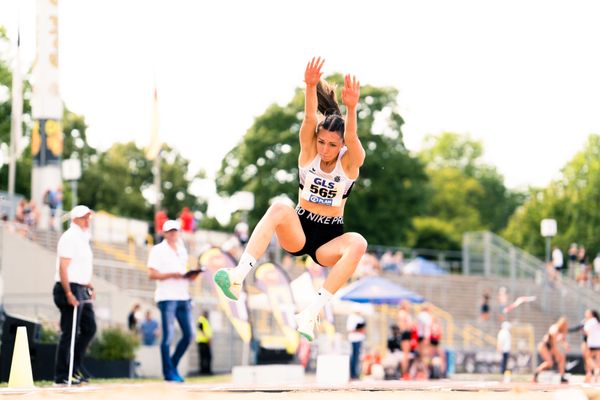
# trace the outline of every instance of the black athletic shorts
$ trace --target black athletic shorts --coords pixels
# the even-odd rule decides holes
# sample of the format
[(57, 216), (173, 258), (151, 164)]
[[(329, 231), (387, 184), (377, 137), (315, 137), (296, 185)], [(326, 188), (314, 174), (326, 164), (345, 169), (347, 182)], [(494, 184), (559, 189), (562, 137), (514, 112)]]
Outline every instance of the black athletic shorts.
[(317, 264), (324, 265), (316, 259), (316, 252), (319, 247), (344, 233), (344, 227), (343, 216), (335, 217), (324, 216), (313, 213), (297, 205), (296, 212), (299, 217), (306, 239), (304, 247), (300, 250), (296, 252), (288, 252), (294, 256), (309, 255)]

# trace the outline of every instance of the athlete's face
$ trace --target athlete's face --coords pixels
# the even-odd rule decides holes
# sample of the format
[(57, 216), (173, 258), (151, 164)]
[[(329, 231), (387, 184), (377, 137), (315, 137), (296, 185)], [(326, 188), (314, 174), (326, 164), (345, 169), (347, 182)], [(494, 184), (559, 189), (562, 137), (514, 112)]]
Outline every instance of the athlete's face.
[(321, 129), (317, 135), (317, 151), (323, 161), (330, 162), (336, 159), (343, 145), (343, 140), (339, 133)]

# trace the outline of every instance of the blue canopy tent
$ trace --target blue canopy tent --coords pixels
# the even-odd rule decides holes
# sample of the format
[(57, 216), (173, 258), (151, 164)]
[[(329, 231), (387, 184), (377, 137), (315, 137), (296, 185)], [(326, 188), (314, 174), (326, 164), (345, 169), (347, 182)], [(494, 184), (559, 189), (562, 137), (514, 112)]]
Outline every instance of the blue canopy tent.
[(428, 275), (445, 275), (449, 273), (437, 264), (422, 257), (417, 257), (405, 265), (404, 265), (402, 269), (405, 274)]
[(369, 303), (379, 305), (380, 317), (380, 346), (385, 349), (387, 341), (387, 315), (394, 317), (396, 315), (389, 310), (389, 305), (396, 305), (405, 300), (414, 303), (423, 303), (425, 298), (387, 279), (379, 277), (367, 277), (353, 283), (339, 290), (337, 296), (340, 300), (351, 301), (361, 303)]
[(424, 298), (416, 293), (412, 292), (397, 284), (387, 279), (379, 277), (367, 277), (353, 283), (344, 288), (340, 289), (341, 294), (339, 297), (340, 300), (352, 301), (360, 303), (383, 304), (397, 304), (406, 299), (412, 303), (420, 303), (424, 302)]

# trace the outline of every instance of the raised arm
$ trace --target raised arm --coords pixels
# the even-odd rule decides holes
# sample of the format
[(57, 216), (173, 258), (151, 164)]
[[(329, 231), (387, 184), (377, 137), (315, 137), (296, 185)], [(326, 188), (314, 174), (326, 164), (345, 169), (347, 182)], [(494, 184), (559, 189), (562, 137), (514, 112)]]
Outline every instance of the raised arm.
[(352, 169), (361, 167), (365, 158), (365, 152), (358, 137), (357, 130), (357, 107), (360, 96), (360, 84), (355, 76), (346, 75), (344, 81), (344, 87), (342, 91), (342, 100), (347, 109), (346, 114), (344, 140), (348, 149), (347, 154), (348, 158), (347, 165)]
[(315, 131), (318, 123), (317, 114), (318, 105), (317, 92), (317, 85), (321, 78), (322, 73), (321, 71), (324, 61), (320, 57), (314, 58), (307, 64), (304, 80), (306, 84), (304, 118), (300, 130), (300, 142), (301, 148), (300, 159), (302, 159), (302, 153), (305, 152), (314, 145), (315, 137)]

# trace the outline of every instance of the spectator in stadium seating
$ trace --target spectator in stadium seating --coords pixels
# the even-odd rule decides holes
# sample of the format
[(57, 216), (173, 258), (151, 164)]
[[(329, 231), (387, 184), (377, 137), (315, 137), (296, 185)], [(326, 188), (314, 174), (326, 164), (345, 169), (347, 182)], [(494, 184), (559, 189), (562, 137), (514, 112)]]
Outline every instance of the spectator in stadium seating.
[(401, 332), (399, 326), (395, 324), (390, 327), (391, 331), (391, 335), (388, 337), (387, 346), (388, 351), (392, 352), (401, 351)]
[(57, 213), (62, 207), (63, 194), (61, 185), (55, 190), (48, 189), (45, 194), (43, 199), (45, 204), (49, 207), (49, 226), (51, 230), (56, 230), (56, 223), (55, 218)]
[(419, 345), (418, 347), (420, 355), (424, 360), (428, 359), (430, 355), (432, 318), (429, 305), (426, 303), (421, 307), (421, 311), (417, 315), (416, 320), (418, 340)]
[(585, 247), (582, 245), (578, 248), (577, 255), (577, 262), (580, 264), (586, 264), (587, 260), (586, 251)]
[(353, 275), (353, 278), (360, 279), (364, 277), (375, 276), (380, 275), (380, 266), (379, 261), (373, 253), (367, 252), (361, 257)]
[(383, 271), (396, 272), (398, 271), (398, 266), (394, 258), (393, 254), (391, 250), (387, 250), (381, 257), (380, 262), (381, 267)]
[(397, 271), (400, 273), (404, 272), (403, 271), (404, 263), (404, 253), (403, 255), (402, 251), (399, 250), (394, 253), (394, 261), (397, 267)]
[(441, 346), (442, 334), (442, 325), (440, 319), (434, 315), (432, 317), (430, 339), (431, 353), (430, 357), (431, 361), (430, 370), (430, 378), (438, 379), (444, 377), (446, 372), (445, 369), (446, 361), (445, 352)]
[(395, 324), (390, 327), (391, 333), (387, 341), (387, 353), (382, 360), (382, 364), (386, 372), (386, 377), (393, 379), (397, 379), (401, 377), (401, 363), (402, 357), (400, 328)]
[(28, 204), (29, 211), (30, 212), (26, 213), (25, 222), (31, 230), (36, 230), (39, 223), (40, 216), (40, 212), (39, 208), (35, 202), (35, 201), (31, 200)]
[(23, 198), (18, 202), (16, 209), (15, 220), (15, 221), (20, 224), (24, 224), (25, 222), (25, 218), (24, 216), (25, 212), (25, 208), (27, 205), (27, 200)]
[(381, 353), (379, 349), (374, 347), (365, 352), (362, 358), (362, 375), (366, 377), (370, 377), (376, 380), (384, 379), (384, 371), (382, 363), (382, 358)]
[(559, 274), (562, 273), (564, 266), (563, 254), (561, 250), (558, 246), (554, 246), (551, 257), (552, 259), (552, 263), (554, 268)]
[(183, 208), (179, 216), (180, 221), (181, 225), (181, 230), (182, 234), (185, 233), (193, 233), (194, 216), (191, 212), (188, 207), (183, 207)]
[(589, 277), (591, 270), (590, 266), (588, 265), (586, 251), (585, 247), (583, 245), (578, 248), (577, 259), (577, 281), (580, 286), (584, 286), (590, 281), (590, 277)]
[(577, 279), (577, 262), (578, 248), (576, 243), (572, 243), (569, 248), (568, 251), (568, 272), (567, 270), (568, 276), (569, 276), (573, 279)]
[(25, 210), (27, 206), (27, 200), (23, 198), (17, 204), (15, 213), (16, 231), (20, 236), (27, 236), (27, 227), (25, 223)]
[(401, 375), (403, 379), (409, 379), (409, 365), (411, 357), (411, 333), (415, 325), (412, 317), (410, 313), (410, 303), (405, 300), (401, 302), (397, 317), (397, 325), (400, 331), (400, 347), (402, 352), (402, 356), (400, 363)]
[(185, 243), (190, 253), (195, 256), (194, 224), (194, 216), (188, 207), (184, 207), (179, 215), (179, 219), (181, 226), (181, 236)]
[(482, 303), (480, 307), (480, 314), (479, 316), (481, 321), (488, 321), (490, 316), (490, 294), (486, 292), (486, 293), (483, 294), (483, 298)]

